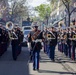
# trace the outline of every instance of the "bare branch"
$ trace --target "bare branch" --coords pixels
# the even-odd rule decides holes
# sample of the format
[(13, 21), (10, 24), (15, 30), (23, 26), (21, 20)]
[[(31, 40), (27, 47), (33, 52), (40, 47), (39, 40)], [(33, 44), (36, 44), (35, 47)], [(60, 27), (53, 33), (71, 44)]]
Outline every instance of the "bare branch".
[(63, 3), (68, 10), (68, 8), (66, 2), (63, 1), (65, 0), (62, 0)]
[(75, 8), (70, 12), (70, 16), (75, 9), (76, 11), (76, 8)]

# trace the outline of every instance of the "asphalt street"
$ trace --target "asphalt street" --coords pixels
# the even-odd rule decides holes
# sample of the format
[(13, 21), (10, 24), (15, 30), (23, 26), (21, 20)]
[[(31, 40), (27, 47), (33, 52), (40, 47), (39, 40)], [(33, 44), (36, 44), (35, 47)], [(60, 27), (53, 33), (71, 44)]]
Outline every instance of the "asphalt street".
[(56, 49), (55, 56), (55, 62), (52, 62), (48, 57), (45, 53), (44, 55), (44, 53), (42, 50), (40, 55), (41, 56), (40, 63), (40, 67), (39, 71), (33, 71), (32, 68), (32, 63), (33, 62), (29, 63), (29, 53), (28, 49), (24, 47), (23, 49), (22, 47), (22, 52), (21, 53), (18, 57), (16, 61), (13, 60), (12, 55), (11, 47), (9, 47), (7, 51), (0, 57), (0, 75), (76, 75), (76, 62), (74, 61), (73, 61), (67, 57), (63, 54), (61, 53)]

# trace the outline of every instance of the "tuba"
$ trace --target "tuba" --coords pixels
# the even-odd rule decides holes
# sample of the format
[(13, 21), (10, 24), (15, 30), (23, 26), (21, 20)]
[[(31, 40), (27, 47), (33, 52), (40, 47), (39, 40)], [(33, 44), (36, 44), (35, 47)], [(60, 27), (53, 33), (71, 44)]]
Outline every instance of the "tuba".
[(12, 40), (18, 39), (18, 37), (14, 31), (14, 24), (10, 21), (6, 23), (6, 29), (8, 29), (9, 38)]
[(6, 23), (6, 29), (11, 30), (14, 28), (14, 24), (10, 21)]

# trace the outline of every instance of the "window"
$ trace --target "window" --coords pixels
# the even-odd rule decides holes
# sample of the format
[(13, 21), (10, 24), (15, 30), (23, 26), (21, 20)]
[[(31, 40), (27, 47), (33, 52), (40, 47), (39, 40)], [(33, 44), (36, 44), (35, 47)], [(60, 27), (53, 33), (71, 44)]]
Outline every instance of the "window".
[(24, 30), (28, 30), (29, 29), (30, 31), (31, 27), (25, 27)]
[(29, 34), (30, 31), (24, 31), (25, 36), (26, 35)]

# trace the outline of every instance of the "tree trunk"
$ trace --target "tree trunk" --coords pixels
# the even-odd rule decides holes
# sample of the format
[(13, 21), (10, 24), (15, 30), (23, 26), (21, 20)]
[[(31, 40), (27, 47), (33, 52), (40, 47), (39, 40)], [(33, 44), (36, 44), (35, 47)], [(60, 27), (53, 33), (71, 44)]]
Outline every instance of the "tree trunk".
[(70, 25), (70, 13), (68, 13), (68, 28)]

